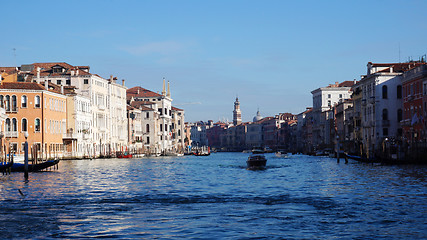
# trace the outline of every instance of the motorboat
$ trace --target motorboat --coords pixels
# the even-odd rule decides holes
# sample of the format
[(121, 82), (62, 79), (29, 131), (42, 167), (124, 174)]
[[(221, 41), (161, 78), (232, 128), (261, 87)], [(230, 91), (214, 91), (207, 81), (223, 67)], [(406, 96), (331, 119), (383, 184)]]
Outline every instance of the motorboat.
[(258, 169), (262, 169), (266, 167), (266, 164), (267, 160), (264, 155), (260, 154), (253, 154), (249, 156), (247, 162), (246, 160), (247, 166), (247, 168), (253, 170)]

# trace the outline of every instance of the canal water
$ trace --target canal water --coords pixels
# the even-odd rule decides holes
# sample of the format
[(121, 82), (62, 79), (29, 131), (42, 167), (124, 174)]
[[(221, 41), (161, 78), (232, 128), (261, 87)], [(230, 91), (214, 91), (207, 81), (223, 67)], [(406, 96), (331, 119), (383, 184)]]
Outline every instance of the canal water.
[(299, 155), (291, 155), (287, 158), (275, 158), (273, 154), (267, 154), (267, 166), (266, 170), (252, 171), (246, 169), (247, 153), (215, 153), (205, 157), (194, 156), (133, 159), (108, 159), (61, 161), (58, 170), (50, 172), (30, 173), (29, 183), (25, 183), (22, 172), (0, 177), (0, 239), (100, 238), (151, 239), (261, 239), (427, 239), (427, 189), (426, 185), (427, 167), (419, 166), (387, 166), (357, 163), (351, 161), (347, 164), (331, 158)]

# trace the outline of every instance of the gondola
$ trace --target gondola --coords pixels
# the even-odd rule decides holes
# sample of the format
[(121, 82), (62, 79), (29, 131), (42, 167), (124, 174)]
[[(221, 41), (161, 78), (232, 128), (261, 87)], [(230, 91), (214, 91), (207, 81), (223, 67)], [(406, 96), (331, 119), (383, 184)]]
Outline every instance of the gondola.
[[(41, 171), (50, 167), (54, 166), (58, 164), (60, 160), (56, 159), (57, 160), (50, 160), (35, 164), (28, 164), (28, 172), (34, 172)], [(24, 172), (25, 164), (21, 163), (13, 163), (11, 170), (13, 172)]]
[(13, 163), (13, 161), (9, 161), (11, 162), (1, 162), (0, 165), (0, 172), (4, 172), (8, 169), (12, 167)]

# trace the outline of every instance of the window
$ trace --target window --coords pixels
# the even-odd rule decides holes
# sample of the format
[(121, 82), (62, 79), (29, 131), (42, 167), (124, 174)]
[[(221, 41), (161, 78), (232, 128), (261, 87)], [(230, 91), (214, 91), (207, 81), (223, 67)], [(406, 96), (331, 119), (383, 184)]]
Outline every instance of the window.
[(339, 98), (342, 98), (342, 94), (339, 94)]
[(84, 84), (89, 84), (89, 79), (84, 79)]
[(35, 96), (35, 108), (40, 108), (40, 96), (36, 95), (38, 96)]
[(17, 120), (18, 119), (14, 118), (12, 120), (12, 130), (13, 132), (17, 132)]
[(383, 109), (382, 114), (382, 120), (388, 120), (388, 110), (387, 109)]
[(21, 108), (27, 108), (27, 97), (28, 96), (25, 95), (21, 96)]
[(328, 106), (331, 106), (331, 100), (328, 100)]
[(397, 112), (397, 118), (398, 122), (402, 121), (403, 117), (402, 113), (402, 109), (398, 109)]
[(149, 144), (150, 144), (150, 137), (148, 135), (147, 138), (146, 143)]
[(71, 85), (71, 80), (66, 80), (66, 85)]
[(387, 99), (389, 97), (387, 96), (388, 94), (387, 90), (388, 92), (387, 87), (387, 86), (383, 86), (382, 89), (382, 97), (383, 99)]
[(10, 132), (11, 130), (11, 121), (8, 117), (5, 122), (5, 130), (6, 132)]
[(179, 128), (178, 132), (178, 136), (181, 136), (181, 132)]
[(160, 131), (163, 131), (163, 124), (160, 124)]
[(150, 125), (148, 124), (146, 124), (146, 133), (149, 133), (150, 131)]
[(397, 87), (397, 99), (401, 99), (402, 97), (402, 87), (403, 86), (399, 85)]
[(23, 118), (21, 121), (21, 128), (22, 132), (27, 132), (28, 131), (27, 127), (28, 123), (27, 125), (27, 119)]
[(6, 95), (5, 100), (5, 109), (6, 111), (10, 111), (10, 96), (8, 95)]
[(331, 94), (328, 94), (328, 98), (331, 98)]
[(61, 80), (57, 80), (57, 85), (61, 85), (62, 81)]
[(167, 124), (165, 124), (165, 125), (164, 128), (165, 126), (165, 131), (167, 131)]
[(146, 118), (149, 118), (149, 112), (146, 112)]
[(17, 98), (14, 94), (12, 97), (12, 111), (17, 111)]
[(0, 107), (3, 108), (4, 108), (4, 101), (3, 103), (4, 98), (3, 95), (0, 95)]
[(36, 118), (38, 119), (35, 119), (35, 132), (40, 132), (41, 125), (40, 124), (40, 119)]

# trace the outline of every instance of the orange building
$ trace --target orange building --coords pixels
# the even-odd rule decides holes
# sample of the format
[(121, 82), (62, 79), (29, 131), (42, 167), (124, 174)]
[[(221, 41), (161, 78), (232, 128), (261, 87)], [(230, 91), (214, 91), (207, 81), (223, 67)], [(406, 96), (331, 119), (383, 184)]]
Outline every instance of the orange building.
[(63, 136), (66, 132), (66, 96), (59, 91), (37, 83), (31, 82), (2, 82), (0, 86), (0, 104), (6, 111), (7, 117), (5, 123), (5, 131), (4, 133), (5, 139), (3, 143), (6, 147), (10, 147), (19, 155), (24, 154), (25, 132), (28, 132), (28, 142), (29, 146), (37, 145), (40, 154), (47, 158), (52, 158), (56, 156), (62, 156), (63, 146)]

